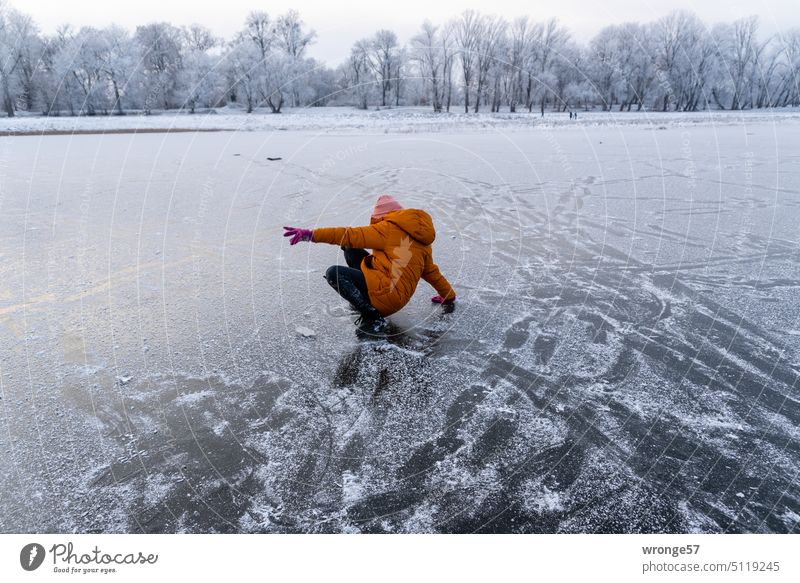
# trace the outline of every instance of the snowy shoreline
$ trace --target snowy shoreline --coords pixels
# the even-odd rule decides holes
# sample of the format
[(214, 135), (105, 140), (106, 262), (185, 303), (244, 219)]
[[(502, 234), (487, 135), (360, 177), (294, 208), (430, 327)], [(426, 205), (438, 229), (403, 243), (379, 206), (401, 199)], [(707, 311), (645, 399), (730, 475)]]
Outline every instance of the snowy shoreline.
[(278, 115), (258, 112), (250, 115), (230, 108), (222, 108), (218, 114), (165, 113), (147, 116), (141, 115), (80, 117), (21, 116), (13, 118), (0, 118), (0, 136), (12, 136), (205, 131), (311, 131), (327, 133), (362, 133), (475, 132), (578, 129), (582, 130), (600, 127), (639, 126), (648, 129), (703, 125), (745, 125), (755, 123), (800, 122), (800, 108), (772, 110), (682, 112), (579, 112), (579, 119), (570, 119), (568, 113), (547, 113), (542, 117), (536, 113), (452, 113), (435, 114), (427, 108), (403, 108), (365, 111), (348, 108), (297, 108)]

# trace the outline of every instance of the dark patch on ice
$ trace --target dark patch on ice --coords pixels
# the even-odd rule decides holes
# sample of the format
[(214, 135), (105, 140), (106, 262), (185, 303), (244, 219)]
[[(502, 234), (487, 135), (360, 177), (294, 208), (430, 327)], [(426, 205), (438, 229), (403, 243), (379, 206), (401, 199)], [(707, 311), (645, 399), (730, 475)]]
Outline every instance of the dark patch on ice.
[(385, 368), (381, 368), (378, 374), (377, 382), (373, 392), (373, 398), (377, 399), (380, 395), (386, 388), (389, 384), (389, 371)]
[(472, 456), (475, 463), (481, 465), (492, 462), (495, 457), (501, 456), (505, 450), (508, 443), (514, 436), (517, 428), (515, 423), (506, 419), (497, 419), (492, 422), (488, 430), (479, 437), (473, 445), (473, 449)]
[(361, 363), (361, 351), (357, 350), (347, 354), (342, 358), (334, 375), (333, 382), (335, 386), (343, 387), (352, 385), (355, 381), (357, 377), (360, 363)]
[(519, 348), (526, 342), (529, 336), (529, 325), (534, 318), (526, 318), (514, 323), (506, 332), (505, 347), (510, 349)]
[(360, 468), (363, 462), (366, 451), (366, 447), (363, 436), (356, 434), (345, 444), (339, 457), (342, 471), (346, 471), (355, 472)]
[(447, 410), (445, 427), (447, 434), (454, 435), (457, 427), (466, 421), (474, 412), (476, 408), (484, 399), (488, 390), (480, 385), (474, 385), (464, 391), (453, 400)]
[(556, 349), (557, 343), (555, 338), (545, 335), (538, 335), (534, 342), (534, 348), (536, 352), (537, 362), (540, 364), (547, 364)]

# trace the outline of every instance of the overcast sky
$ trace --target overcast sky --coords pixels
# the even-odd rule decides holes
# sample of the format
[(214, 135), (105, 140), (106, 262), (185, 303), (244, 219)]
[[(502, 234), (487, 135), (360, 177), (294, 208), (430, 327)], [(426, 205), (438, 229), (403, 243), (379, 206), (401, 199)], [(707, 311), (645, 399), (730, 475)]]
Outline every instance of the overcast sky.
[(253, 10), (263, 10), (274, 16), (295, 7), (309, 26), (317, 31), (319, 38), (308, 54), (335, 66), (346, 57), (353, 42), (381, 28), (394, 29), (402, 42), (408, 40), (426, 18), (439, 24), (469, 7), (511, 18), (525, 14), (539, 21), (555, 16), (569, 28), (577, 40), (586, 41), (604, 25), (630, 21), (646, 22), (659, 17), (676, 8), (692, 9), (705, 22), (728, 21), (755, 13), (761, 18), (762, 34), (771, 34), (800, 26), (800, 10), (797, 6), (798, 0), (704, 0), (700, 2), (689, 0), (559, 0), (555, 2), (508, 0), (330, 0), (220, 0), (177, 0), (8, 0), (11, 5), (33, 16), (44, 33), (51, 33), (62, 23), (100, 27), (116, 22), (131, 29), (140, 24), (155, 21), (167, 21), (177, 25), (200, 23), (210, 28), (217, 34), (228, 38), (241, 28), (247, 14)]

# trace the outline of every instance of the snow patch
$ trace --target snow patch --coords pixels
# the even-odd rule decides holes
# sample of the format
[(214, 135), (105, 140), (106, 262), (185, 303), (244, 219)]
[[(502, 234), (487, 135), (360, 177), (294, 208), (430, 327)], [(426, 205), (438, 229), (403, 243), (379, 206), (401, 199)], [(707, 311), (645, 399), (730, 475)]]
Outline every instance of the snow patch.
[(316, 332), (308, 327), (302, 326), (298, 326), (295, 330), (298, 334), (306, 338), (312, 338), (316, 336)]

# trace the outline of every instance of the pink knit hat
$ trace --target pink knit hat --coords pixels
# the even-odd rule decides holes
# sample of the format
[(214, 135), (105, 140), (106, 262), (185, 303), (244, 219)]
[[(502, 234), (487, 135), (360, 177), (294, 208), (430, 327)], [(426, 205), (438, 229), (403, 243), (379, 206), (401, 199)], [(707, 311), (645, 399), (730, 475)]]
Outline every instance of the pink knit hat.
[(380, 219), (389, 212), (404, 209), (391, 195), (382, 194), (384, 195), (379, 196), (375, 205), (372, 215), (372, 221), (376, 221)]

